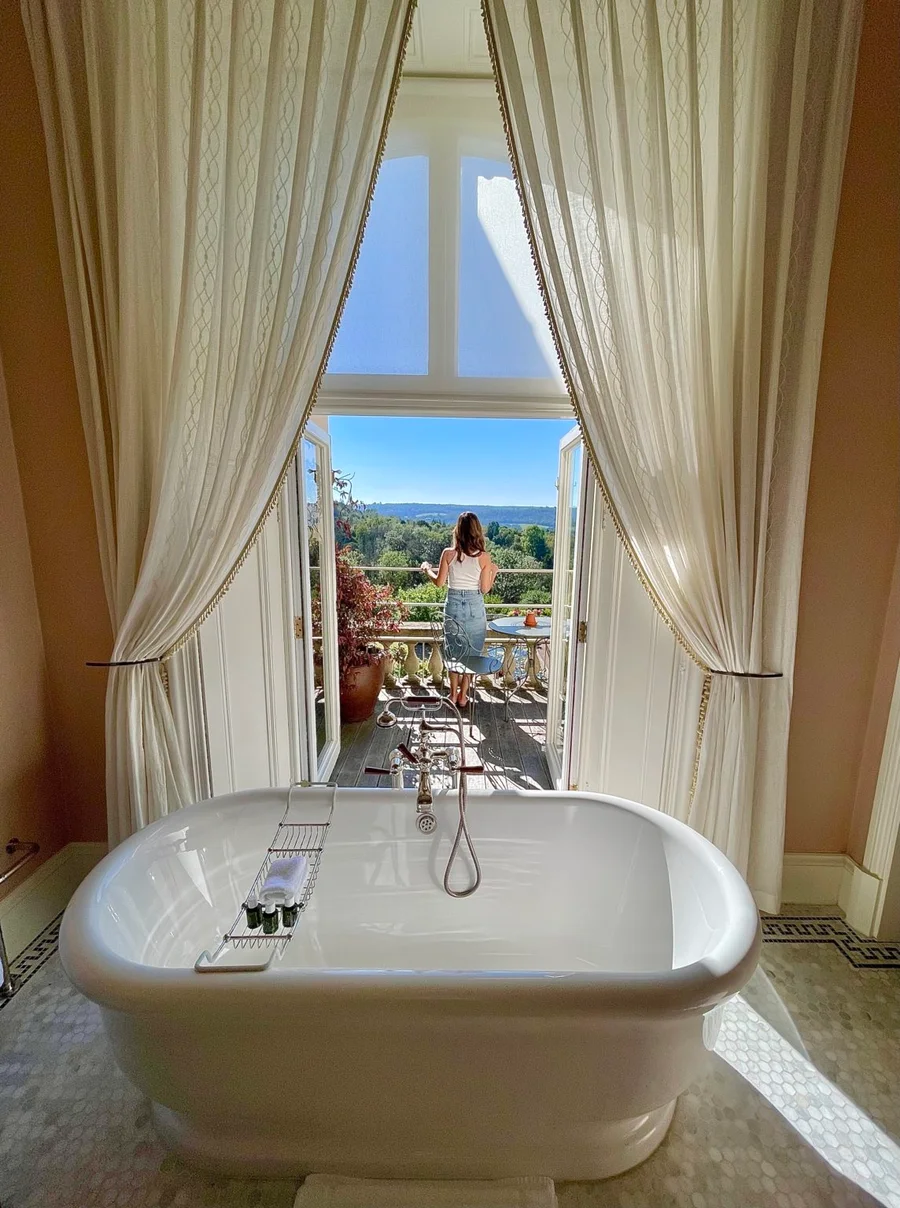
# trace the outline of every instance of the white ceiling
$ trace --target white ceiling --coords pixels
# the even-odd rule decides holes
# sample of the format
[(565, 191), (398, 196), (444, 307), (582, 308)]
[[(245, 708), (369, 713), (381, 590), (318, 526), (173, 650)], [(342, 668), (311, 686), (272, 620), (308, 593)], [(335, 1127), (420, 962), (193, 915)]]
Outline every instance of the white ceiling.
[(479, 3), (468, 0), (418, 0), (404, 66), (404, 74), (416, 76), (445, 76), (492, 77), (491, 64), (483, 26)]

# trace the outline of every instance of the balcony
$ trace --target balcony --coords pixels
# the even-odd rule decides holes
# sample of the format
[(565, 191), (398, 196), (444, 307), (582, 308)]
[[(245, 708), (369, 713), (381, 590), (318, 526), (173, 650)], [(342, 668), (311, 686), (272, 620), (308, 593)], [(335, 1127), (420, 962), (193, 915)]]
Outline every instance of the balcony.
[[(470, 777), (470, 788), (552, 788), (543, 749), (546, 737), (548, 652), (546, 638), (521, 639), (488, 631), (485, 649), (502, 660), (498, 675), (479, 677), (475, 689), (478, 701), (474, 712), (474, 729), (470, 739), (469, 712), (465, 718), (465, 730), (470, 752), (469, 761), (485, 766), (484, 777)], [(397, 697), (410, 687), (438, 692), (445, 691), (447, 677), (440, 651), (442, 601), (404, 601), (417, 618), (401, 623), (401, 634), (379, 634), (378, 639), (388, 651), (390, 661), (381, 700)], [(386, 766), (390, 752), (402, 738), (399, 728), (379, 729), (374, 722), (379, 706), (367, 721), (341, 727), (341, 753), (333, 775), (341, 786), (388, 787), (388, 778), (365, 775), (364, 766)], [(396, 588), (404, 576), (420, 574), (417, 567), (360, 566), (376, 582), (383, 576)], [(512, 602), (489, 600), (486, 604), (488, 618), (528, 610), (529, 598)], [(552, 570), (503, 568), (503, 575), (545, 576), (548, 590), (552, 581)], [(535, 604), (536, 611), (549, 612), (547, 604)], [(436, 733), (437, 742), (445, 736)]]
[[(546, 651), (539, 649), (529, 658), (523, 643), (502, 634), (489, 637), (485, 648), (497, 650), (503, 666), (496, 677), (480, 676), (475, 687), (477, 698), (473, 719), (474, 728), (470, 736), (469, 711), (465, 716), (465, 731), (470, 753), (468, 760), (485, 766), (484, 777), (469, 777), (470, 788), (498, 789), (507, 788), (536, 789), (553, 787), (543, 751), (546, 733)], [(392, 659), (380, 700), (401, 696), (408, 686), (441, 692), (446, 678), (438, 644), (439, 634), (429, 623), (404, 622), (401, 635), (380, 635)], [(390, 752), (402, 738), (399, 728), (383, 729), (375, 726), (378, 705), (372, 717), (363, 722), (341, 726), (341, 753), (333, 775), (340, 786), (388, 787), (389, 778), (366, 776), (364, 766), (386, 766)], [(436, 732), (435, 739), (443, 742), (445, 735)]]
[[(476, 789), (550, 789), (552, 785), (543, 751), (546, 729), (546, 693), (525, 687), (509, 700), (508, 712), (504, 698), (497, 690), (480, 683), (477, 689), (478, 697), (474, 732), (470, 739), (468, 715), (465, 720), (465, 731), (468, 747), (468, 761), (485, 766), (485, 776), (469, 776), (469, 788)], [(389, 777), (365, 775), (364, 766), (386, 766), (391, 752), (403, 738), (403, 727), (380, 728), (375, 725), (375, 714), (364, 722), (343, 726), (341, 732), (341, 752), (333, 776), (341, 787), (389, 787)], [(384, 688), (380, 697), (385, 700), (402, 694), (402, 687)], [(456, 732), (447, 730), (446, 735), (435, 732), (435, 741), (451, 740)]]

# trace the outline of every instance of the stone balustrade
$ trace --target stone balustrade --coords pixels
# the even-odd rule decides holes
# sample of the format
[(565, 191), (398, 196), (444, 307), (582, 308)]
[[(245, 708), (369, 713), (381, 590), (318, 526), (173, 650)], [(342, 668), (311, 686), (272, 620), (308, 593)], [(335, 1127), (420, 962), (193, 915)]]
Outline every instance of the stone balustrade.
[[(385, 682), (388, 687), (395, 687), (400, 681), (413, 685), (419, 685), (426, 681), (438, 686), (444, 685), (445, 669), (440, 648), (440, 625), (426, 622), (402, 622), (399, 634), (379, 635), (377, 640), (383, 644), (392, 656)], [(543, 652), (547, 650), (546, 637), (531, 639), (496, 633), (488, 630), (485, 648), (502, 648), (503, 661), (500, 673), (505, 686), (512, 687), (516, 684), (516, 649), (525, 647), (528, 652), (526, 686), (535, 689), (545, 687), (538, 676), (546, 674), (547, 656), (535, 655), (534, 646), (543, 639)], [(477, 677), (488, 682), (490, 677)], [(406, 647), (405, 652), (398, 647)]]

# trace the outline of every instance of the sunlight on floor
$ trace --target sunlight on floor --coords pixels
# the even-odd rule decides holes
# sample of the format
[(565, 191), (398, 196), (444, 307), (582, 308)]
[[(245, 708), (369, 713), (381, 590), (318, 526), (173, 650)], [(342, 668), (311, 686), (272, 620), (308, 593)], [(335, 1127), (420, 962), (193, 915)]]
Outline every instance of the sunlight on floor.
[[(877, 1198), (886, 1207), (900, 1206), (900, 1147), (752, 1008), (739, 997), (726, 1004), (715, 1051), (743, 1076), (835, 1170)], [(776, 1169), (763, 1163), (763, 1174), (771, 1179)]]

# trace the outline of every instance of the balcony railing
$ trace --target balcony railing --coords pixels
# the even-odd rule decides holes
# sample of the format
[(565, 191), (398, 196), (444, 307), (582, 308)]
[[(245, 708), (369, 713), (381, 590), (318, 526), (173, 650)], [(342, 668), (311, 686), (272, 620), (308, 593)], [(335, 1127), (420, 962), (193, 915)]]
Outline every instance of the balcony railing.
[[(549, 609), (550, 605), (543, 601), (533, 601), (527, 599), (510, 602), (485, 602), (486, 610), (500, 611), (515, 608), (533, 608), (537, 610)], [(385, 575), (410, 573), (422, 575), (420, 567), (416, 566), (361, 565), (356, 568), (365, 572), (377, 572)], [(552, 583), (553, 569), (541, 568), (508, 568), (500, 567), (498, 576), (515, 575), (548, 576), (548, 588)], [(411, 606), (439, 609), (443, 608), (443, 601), (422, 601), (417, 600), (409, 602)], [(426, 580), (418, 585), (425, 586), (430, 582)]]

